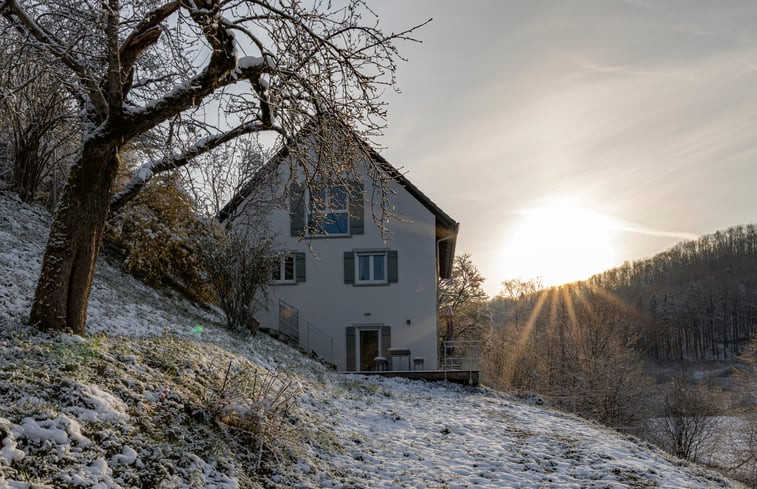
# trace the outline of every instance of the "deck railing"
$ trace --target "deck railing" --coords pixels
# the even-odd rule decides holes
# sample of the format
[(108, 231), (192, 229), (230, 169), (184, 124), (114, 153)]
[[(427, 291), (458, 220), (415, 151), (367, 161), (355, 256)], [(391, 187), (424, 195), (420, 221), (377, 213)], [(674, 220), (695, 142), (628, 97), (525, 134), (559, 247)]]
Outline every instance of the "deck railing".
[(480, 369), (480, 362), (481, 342), (476, 340), (457, 340), (453, 341), (445, 341), (443, 345), (442, 370), (460, 370), (471, 371)]

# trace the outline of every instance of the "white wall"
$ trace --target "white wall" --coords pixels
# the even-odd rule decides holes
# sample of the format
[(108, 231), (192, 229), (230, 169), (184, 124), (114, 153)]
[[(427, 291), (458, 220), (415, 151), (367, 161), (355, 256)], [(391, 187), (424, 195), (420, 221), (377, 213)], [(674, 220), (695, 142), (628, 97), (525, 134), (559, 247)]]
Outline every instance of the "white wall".
[[(332, 360), (340, 370), (346, 370), (346, 327), (370, 324), (391, 326), (391, 347), (410, 349), (412, 357), (423, 357), (425, 369), (437, 369), (437, 359), (435, 228), (435, 216), (398, 184), (392, 184), (395, 192), (390, 202), (396, 212), (409, 222), (389, 221), (391, 240), (384, 242), (379, 229), (372, 221), (370, 207), (364, 209), (365, 234), (345, 237), (302, 239), (290, 236), (290, 220), (288, 211), (277, 209), (271, 213), (270, 224), (276, 235), (281, 249), (306, 252), (306, 281), (293, 285), (278, 285), (273, 287), (269, 310), (257, 315), (262, 326), (278, 330), (278, 300), (282, 299), (298, 309), (301, 321), (308, 321), (332, 337), (334, 352)], [(389, 249), (398, 251), (398, 282), (385, 285), (358, 286), (344, 283), (344, 252), (354, 249)], [(364, 180), (366, 195), (370, 195), (371, 183), (369, 179)], [(301, 326), (301, 343), (306, 341), (305, 330)], [(319, 338), (310, 338), (314, 343)]]

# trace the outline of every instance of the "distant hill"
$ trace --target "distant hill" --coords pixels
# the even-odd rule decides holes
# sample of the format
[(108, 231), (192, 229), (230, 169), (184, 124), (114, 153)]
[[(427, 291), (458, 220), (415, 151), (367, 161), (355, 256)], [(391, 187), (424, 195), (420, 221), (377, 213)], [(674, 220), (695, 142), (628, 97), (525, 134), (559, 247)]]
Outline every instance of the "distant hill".
[(615, 294), (626, 303), (634, 307), (639, 316), (638, 326), (646, 349), (651, 357), (657, 360), (684, 359), (709, 360), (728, 360), (739, 354), (754, 336), (757, 325), (757, 227), (753, 224), (737, 226), (703, 236), (697, 240), (683, 242), (651, 258), (630, 263), (592, 277), (589, 283)]
[(174, 293), (149, 288), (104, 259), (99, 261), (88, 314), (88, 337), (41, 334), (25, 324), (50, 217), (0, 190), (0, 489), (49, 489), (63, 487), (134, 488), (226, 488), (523, 487), (602, 487), (723, 488), (743, 486), (694, 464), (682, 462), (641, 441), (563, 413), (532, 406), (490, 389), (338, 374), (267, 336), (248, 337), (229, 334), (217, 312), (199, 309)]
[[(536, 331), (545, 331), (569, 324), (580, 317), (594, 325), (604, 317), (623, 324), (623, 330), (638, 333), (636, 345), (649, 359), (657, 361), (680, 360), (733, 360), (754, 339), (757, 328), (757, 225), (736, 226), (694, 240), (683, 242), (651, 258), (630, 262), (596, 275), (587, 280), (549, 288), (534, 292), (533, 284), (517, 297), (498, 296), (489, 301), (494, 324), (504, 325), (519, 321), (533, 313), (533, 325)], [(602, 315), (586, 311), (602, 307)]]

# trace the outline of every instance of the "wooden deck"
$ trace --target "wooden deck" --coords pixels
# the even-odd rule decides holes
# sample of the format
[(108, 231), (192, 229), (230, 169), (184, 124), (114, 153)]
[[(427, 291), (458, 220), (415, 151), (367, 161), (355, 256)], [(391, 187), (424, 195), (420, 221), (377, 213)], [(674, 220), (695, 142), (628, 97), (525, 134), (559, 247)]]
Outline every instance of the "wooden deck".
[(389, 378), (394, 377), (400, 377), (415, 380), (438, 381), (447, 381), (460, 384), (477, 386), (479, 383), (479, 370), (450, 370), (446, 371), (434, 370), (427, 370), (425, 371), (366, 371), (342, 372), (346, 374), (353, 374), (371, 376), (381, 376)]

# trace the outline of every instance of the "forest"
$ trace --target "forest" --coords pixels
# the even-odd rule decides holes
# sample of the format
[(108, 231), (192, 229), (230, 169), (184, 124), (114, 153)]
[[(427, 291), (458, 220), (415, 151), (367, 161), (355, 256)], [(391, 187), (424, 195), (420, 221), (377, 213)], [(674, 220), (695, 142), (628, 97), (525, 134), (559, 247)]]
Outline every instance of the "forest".
[(682, 242), (672, 248), (649, 259), (625, 264), (621, 267), (607, 271), (592, 278), (587, 286), (611, 293), (629, 307), (636, 320), (631, 322), (639, 332), (642, 350), (655, 360), (727, 360), (740, 353), (754, 335), (757, 313), (757, 230), (753, 224), (737, 226), (702, 237), (695, 241)]
[[(755, 461), (757, 425), (753, 397), (756, 353), (755, 330), (757, 307), (757, 228), (753, 224), (736, 226), (677, 245), (648, 259), (630, 262), (582, 281), (544, 289), (537, 280), (505, 280), (500, 294), (486, 301), (478, 297), (475, 306), (459, 307), (460, 335), (483, 336), (482, 375), (491, 383), (509, 391), (572, 412), (652, 441), (680, 457), (709, 463), (733, 475)], [(715, 440), (732, 447), (735, 434), (722, 425), (723, 420), (736, 420), (738, 438), (748, 440), (738, 466), (714, 460), (725, 453)], [(474, 268), (466, 275), (476, 277), (475, 268), (469, 258), (457, 264)], [(741, 480), (755, 482), (754, 475), (740, 473)], [(473, 311), (477, 311), (478, 334), (472, 326)]]

